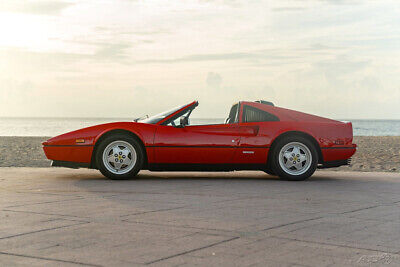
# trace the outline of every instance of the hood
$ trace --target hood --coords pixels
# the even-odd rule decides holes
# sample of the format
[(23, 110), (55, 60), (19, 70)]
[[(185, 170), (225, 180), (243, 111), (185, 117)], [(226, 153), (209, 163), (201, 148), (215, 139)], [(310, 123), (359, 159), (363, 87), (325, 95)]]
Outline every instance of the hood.
[(61, 146), (84, 145), (94, 145), (97, 137), (104, 132), (110, 130), (114, 129), (127, 128), (134, 128), (131, 126), (137, 125), (142, 123), (130, 122), (113, 122), (111, 123), (101, 124), (73, 131), (60, 135), (54, 137), (42, 143), (43, 146)]

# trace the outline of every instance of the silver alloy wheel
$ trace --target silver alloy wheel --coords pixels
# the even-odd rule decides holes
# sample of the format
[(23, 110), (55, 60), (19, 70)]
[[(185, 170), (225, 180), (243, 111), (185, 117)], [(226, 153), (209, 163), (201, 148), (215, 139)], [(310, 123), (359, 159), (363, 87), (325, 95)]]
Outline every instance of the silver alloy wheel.
[(279, 163), (281, 168), (287, 173), (291, 175), (301, 175), (308, 171), (311, 165), (312, 161), (312, 156), (311, 152), (307, 146), (302, 143), (298, 142), (291, 142), (282, 147), (279, 153)]
[(137, 155), (136, 151), (132, 145), (128, 142), (124, 141), (114, 141), (107, 146), (104, 150), (102, 159), (105, 167), (109, 171), (114, 174), (118, 174), (120, 175), (125, 174), (129, 172), (133, 169), (136, 164), (137, 159)]

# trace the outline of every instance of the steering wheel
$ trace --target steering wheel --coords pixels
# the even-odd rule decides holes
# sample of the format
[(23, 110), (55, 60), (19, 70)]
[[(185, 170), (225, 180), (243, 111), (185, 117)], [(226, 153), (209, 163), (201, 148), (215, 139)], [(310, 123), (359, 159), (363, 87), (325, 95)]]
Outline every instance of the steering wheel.
[(230, 122), (230, 117), (228, 117), (227, 119), (226, 117), (225, 124), (231, 123)]
[(174, 121), (171, 121), (171, 125), (174, 127), (176, 127), (176, 125)]

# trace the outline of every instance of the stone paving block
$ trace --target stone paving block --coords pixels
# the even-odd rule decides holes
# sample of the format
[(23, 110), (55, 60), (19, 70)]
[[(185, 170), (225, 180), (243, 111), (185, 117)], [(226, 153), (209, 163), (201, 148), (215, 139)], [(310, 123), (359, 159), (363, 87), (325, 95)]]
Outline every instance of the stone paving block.
[(119, 201), (112, 198), (94, 197), (75, 199), (66, 202), (57, 202), (32, 204), (10, 208), (10, 210), (22, 212), (32, 212), (46, 214), (50, 214), (80, 218), (85, 219), (95, 219), (99, 221), (106, 220), (119, 220), (121, 216), (125, 216), (131, 214), (139, 214), (161, 210), (178, 208), (182, 205), (165, 202), (156, 203), (143, 201), (133, 201), (129, 202), (125, 201)]
[(28, 214), (16, 212), (2, 211), (0, 213), (0, 240), (2, 239), (20, 235), (27, 235), (27, 234), (39, 231), (43, 231), (47, 229), (55, 229), (83, 223), (79, 221), (68, 220), (60, 217), (37, 214)]
[(162, 258), (218, 243), (227, 240), (231, 239), (231, 237), (212, 235), (188, 231), (165, 229), (153, 226), (142, 225), (122, 224), (116, 225), (93, 223), (85, 224), (52, 231), (46, 231), (35, 233), (22, 237), (16, 237), (9, 239), (0, 240), (0, 251), (18, 254), (26, 253), (28, 250), (31, 255), (38, 257), (49, 257), (62, 260), (69, 261), (89, 262), (95, 264), (104, 264), (108, 265), (116, 263), (121, 260), (135, 264), (151, 262)]
[[(283, 239), (273, 238), (266, 238), (259, 240), (252, 239), (246, 238), (240, 238), (235, 240), (217, 245), (212, 247), (193, 252), (189, 254), (191, 256), (202, 257), (204, 258), (213, 256), (226, 255), (230, 255), (233, 257), (252, 257), (256, 254), (272, 256), (271, 255), (276, 252), (276, 248), (280, 248), (284, 246), (283, 245), (293, 241)], [(279, 254), (283, 252), (280, 249), (276, 255), (281, 255)]]
[[(399, 223), (393, 222), (388, 222), (384, 223), (377, 220), (364, 220), (346, 216), (342, 216), (334, 217), (335, 216), (326, 217), (315, 222), (311, 225), (285, 232), (281, 232), (276, 236), (319, 242), (337, 244), (350, 244), (359, 246), (361, 242), (361, 247), (369, 248), (379, 250), (382, 244), (388, 244), (388, 242), (400, 237), (400, 227)], [(385, 247), (392, 252), (398, 247)]]
[(67, 201), (80, 198), (78, 196), (59, 195), (50, 193), (30, 192), (23, 192), (11, 190), (6, 190), (2, 191), (0, 188), (0, 209), (5, 209), (19, 206), (28, 205), (34, 203), (45, 203), (56, 202)]
[(353, 212), (350, 214), (348, 214), (348, 216), (361, 219), (372, 220), (379, 220), (384, 222), (391, 221), (395, 221), (400, 222), (400, 207), (396, 205), (381, 205), (383, 206), (378, 206), (370, 209), (366, 209), (358, 211)]
[(80, 264), (64, 262), (61, 262), (49, 259), (41, 259), (28, 257), (24, 256), (14, 255), (9, 255), (0, 253), (0, 266), (17, 266), (15, 267), (24, 266), (36, 266), (40, 267), (44, 266), (49, 267), (57, 267), (63, 265), (61, 266), (71, 267), (75, 267)]
[(236, 197), (232, 196), (218, 196), (203, 194), (189, 194), (185, 193), (177, 194), (167, 193), (138, 193), (120, 194), (108, 197), (106, 198), (116, 201), (120, 202), (129, 201), (151, 203), (151, 202), (160, 203), (167, 203), (183, 205), (188, 206), (197, 206), (210, 207), (210, 205), (217, 205), (220, 203), (231, 202)]
[(137, 180), (115, 181), (107, 180), (96, 171), (88, 170), (6, 168), (0, 170), (0, 265), (44, 265), (93, 264), (111, 266), (141, 266), (145, 265), (164, 266), (180, 265), (185, 266), (360, 266), (382, 265), (398, 266), (400, 249), (400, 223), (398, 210), (400, 206), (400, 175), (392, 173), (364, 173), (318, 172), (308, 181), (297, 183), (282, 181), (261, 172), (205, 173), (159, 173), (141, 172)]

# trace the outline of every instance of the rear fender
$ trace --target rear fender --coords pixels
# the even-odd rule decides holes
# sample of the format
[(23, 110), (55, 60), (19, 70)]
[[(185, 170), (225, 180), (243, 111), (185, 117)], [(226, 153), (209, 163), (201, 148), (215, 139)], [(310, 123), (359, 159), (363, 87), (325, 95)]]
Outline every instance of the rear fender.
[(270, 158), (270, 154), (274, 147), (277, 142), (281, 139), (287, 136), (301, 136), (306, 138), (310, 140), (314, 145), (317, 151), (318, 155), (318, 163), (320, 163), (324, 162), (323, 157), (323, 156), (320, 145), (314, 135), (308, 131), (301, 129), (303, 130), (298, 131), (290, 130), (283, 130), (278, 133), (272, 141), (268, 155), (268, 161)]

